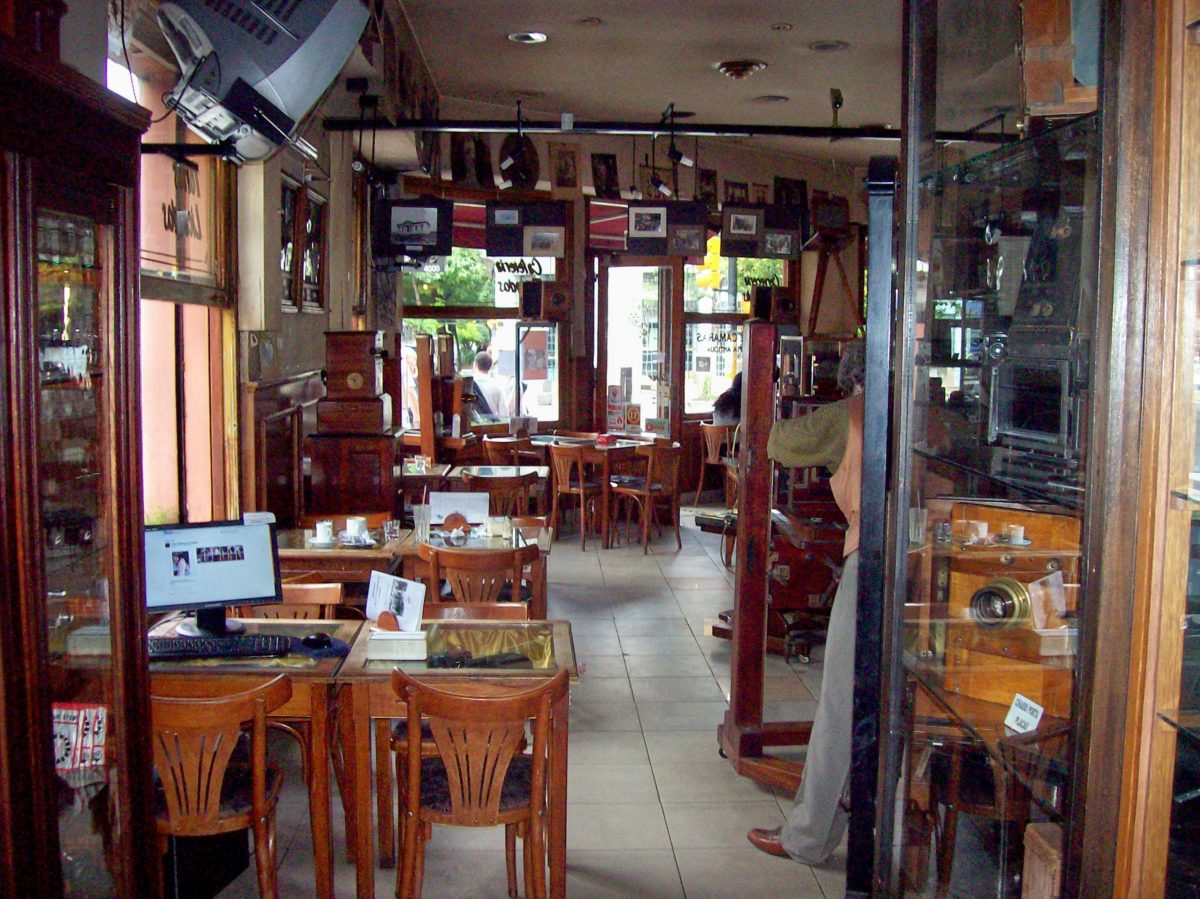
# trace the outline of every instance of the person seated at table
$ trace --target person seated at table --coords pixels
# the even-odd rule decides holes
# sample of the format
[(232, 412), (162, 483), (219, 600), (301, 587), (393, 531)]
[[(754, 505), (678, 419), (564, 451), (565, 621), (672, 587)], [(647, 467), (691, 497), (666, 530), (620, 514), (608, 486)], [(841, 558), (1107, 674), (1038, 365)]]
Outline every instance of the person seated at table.
[(730, 388), (716, 398), (713, 409), (713, 423), (717, 425), (735, 425), (740, 423), (740, 414), (742, 402), (742, 373), (738, 372), (733, 379)]

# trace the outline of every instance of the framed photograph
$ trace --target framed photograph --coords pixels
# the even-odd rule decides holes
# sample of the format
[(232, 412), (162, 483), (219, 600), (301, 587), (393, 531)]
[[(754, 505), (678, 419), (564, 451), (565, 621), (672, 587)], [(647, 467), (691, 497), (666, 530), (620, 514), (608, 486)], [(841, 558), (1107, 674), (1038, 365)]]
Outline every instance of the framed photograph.
[(564, 256), (565, 236), (565, 228), (558, 226), (526, 226), (524, 230), (524, 255), (529, 256), (552, 257), (560, 257)]
[(597, 198), (606, 199), (620, 199), (620, 192), (618, 166), (616, 154), (610, 153), (591, 153), (591, 160), (593, 187)]
[(493, 215), (493, 224), (496, 226), (519, 226), (521, 223), (521, 210), (518, 208), (493, 208), (491, 211)]
[(768, 193), (768, 184), (753, 183), (753, 202), (765, 204), (769, 202)]
[(663, 200), (670, 198), (653, 186), (652, 179), (654, 175), (675, 194), (677, 194), (676, 185), (672, 170), (666, 167), (654, 167), (643, 164), (640, 168), (640, 175), (638, 185), (641, 192), (641, 198), (646, 201)]
[(629, 238), (663, 238), (667, 236), (666, 218), (667, 214), (666, 207), (630, 207), (628, 234)]
[(703, 202), (710, 211), (715, 212), (718, 207), (717, 176), (716, 170), (699, 168), (696, 171), (696, 200)]
[(549, 142), (548, 147), (552, 193), (556, 196), (574, 196), (580, 193), (579, 164), (579, 148), (577, 144)]
[(476, 153), (476, 142), (473, 135), (465, 133), (451, 133), (450, 138), (450, 156), (452, 181), (457, 185), (468, 187), (480, 187)]
[(739, 204), (744, 204), (749, 202), (749, 196), (747, 183), (726, 180), (724, 184), (725, 190), (725, 194), (724, 199), (726, 203)]
[(439, 210), (435, 207), (405, 206), (396, 205), (391, 208), (390, 226), (391, 240), (394, 245), (416, 246), (427, 247), (437, 243)]
[(757, 236), (759, 232), (760, 212), (753, 210), (732, 210), (727, 215), (727, 229), (730, 237), (752, 238)]
[(705, 250), (705, 227), (696, 225), (669, 225), (667, 229), (667, 252), (671, 255), (702, 255)]
[(798, 232), (768, 229), (764, 231), (763, 240), (764, 256), (778, 258), (793, 258), (797, 255), (797, 246)]
[(774, 202), (778, 205), (794, 207), (807, 208), (808, 204), (808, 195), (807, 182), (802, 179), (793, 179), (776, 176), (774, 180)]

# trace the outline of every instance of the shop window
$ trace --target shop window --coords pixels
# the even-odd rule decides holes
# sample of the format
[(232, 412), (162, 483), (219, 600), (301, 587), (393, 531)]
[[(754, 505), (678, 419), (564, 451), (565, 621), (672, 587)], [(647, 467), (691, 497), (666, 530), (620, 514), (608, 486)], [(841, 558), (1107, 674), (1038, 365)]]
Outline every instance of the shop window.
[(284, 309), (318, 311), (325, 309), (325, 274), (324, 269), (326, 218), (326, 199), (301, 186), (285, 176), (282, 181), (281, 194), (281, 244), (280, 265)]

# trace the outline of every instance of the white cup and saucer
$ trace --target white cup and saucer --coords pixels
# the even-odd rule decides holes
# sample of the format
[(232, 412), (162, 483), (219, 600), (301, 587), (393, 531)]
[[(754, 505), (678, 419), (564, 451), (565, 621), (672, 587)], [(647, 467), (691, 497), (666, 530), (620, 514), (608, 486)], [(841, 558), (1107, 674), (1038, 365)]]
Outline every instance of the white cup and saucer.
[(311, 545), (319, 547), (329, 547), (334, 545), (333, 521), (329, 520), (320, 520), (315, 523), (313, 536), (310, 541)]

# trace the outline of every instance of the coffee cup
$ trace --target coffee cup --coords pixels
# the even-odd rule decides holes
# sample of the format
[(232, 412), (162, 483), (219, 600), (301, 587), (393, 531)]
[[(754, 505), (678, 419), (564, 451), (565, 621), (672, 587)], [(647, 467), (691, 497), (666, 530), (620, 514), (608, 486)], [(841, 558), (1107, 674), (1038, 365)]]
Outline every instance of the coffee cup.
[(314, 540), (319, 543), (330, 543), (333, 539), (333, 524), (331, 520), (323, 520), (315, 522), (314, 535)]
[(1007, 542), (1018, 544), (1024, 543), (1025, 539), (1025, 529), (1023, 525), (1013, 524), (1004, 524), (1003, 535)]
[(988, 522), (981, 520), (972, 520), (969, 522), (970, 530), (970, 538), (981, 541), (987, 539), (989, 529)]
[(353, 538), (364, 538), (367, 533), (366, 518), (361, 516), (352, 516), (346, 518), (346, 530), (348, 535)]

